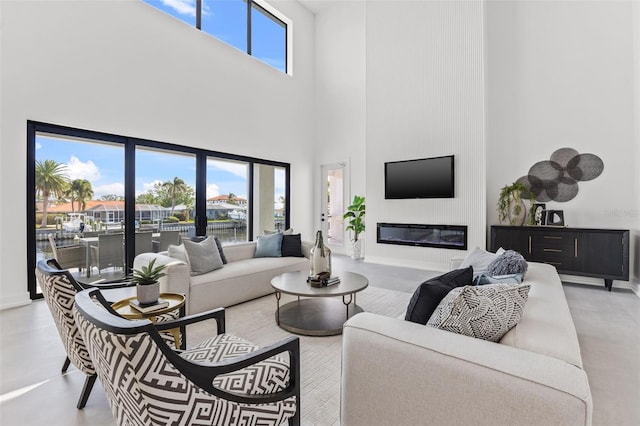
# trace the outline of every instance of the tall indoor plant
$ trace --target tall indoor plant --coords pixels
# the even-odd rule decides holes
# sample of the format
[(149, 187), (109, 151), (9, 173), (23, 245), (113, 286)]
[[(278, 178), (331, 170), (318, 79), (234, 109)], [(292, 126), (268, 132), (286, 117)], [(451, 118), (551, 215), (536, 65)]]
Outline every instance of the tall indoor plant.
[(139, 269), (132, 269), (131, 283), (132, 282), (136, 283), (137, 291), (137, 298), (140, 304), (146, 305), (156, 303), (159, 297), (159, 284), (158, 280), (167, 274), (164, 271), (167, 265), (161, 265), (155, 266), (156, 257), (149, 261), (148, 266), (143, 266)]
[(352, 245), (351, 256), (354, 259), (360, 259), (363, 257), (362, 252), (362, 239), (358, 237), (365, 231), (365, 227), (364, 218), (366, 210), (365, 203), (365, 196), (361, 197), (355, 194), (352, 204), (347, 208), (348, 212), (343, 215), (343, 219), (348, 220), (348, 225), (346, 228), (347, 231), (353, 231), (353, 238), (351, 241)]

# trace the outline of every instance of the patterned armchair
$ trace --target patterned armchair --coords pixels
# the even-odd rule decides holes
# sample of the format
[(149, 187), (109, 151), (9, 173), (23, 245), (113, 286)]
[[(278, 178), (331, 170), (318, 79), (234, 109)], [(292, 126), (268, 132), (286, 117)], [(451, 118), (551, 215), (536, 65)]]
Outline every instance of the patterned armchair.
[[(95, 368), (90, 358), (73, 316), (72, 310), (74, 303), (74, 297), (77, 292), (85, 289), (73, 277), (68, 270), (62, 268), (55, 259), (39, 260), (36, 270), (36, 275), (46, 302), (50, 310), (67, 355), (62, 368), (62, 373), (65, 373), (71, 364), (87, 375), (85, 383), (77, 405), (78, 410), (84, 408), (96, 378)], [(109, 288), (122, 287), (129, 284), (116, 284), (107, 286), (101, 288)]]
[[(290, 337), (268, 347), (260, 348), (240, 338), (225, 333), (225, 316), (222, 308), (170, 321), (155, 324), (147, 320), (125, 320), (114, 313), (97, 290), (86, 290), (76, 295), (74, 314), (90, 356), (93, 360), (118, 424), (137, 425), (277, 425), (287, 422), (293, 425), (300, 425), (300, 371), (299, 338)], [(186, 351), (177, 351), (168, 346), (158, 331), (187, 326), (207, 319), (216, 319), (217, 335)]]

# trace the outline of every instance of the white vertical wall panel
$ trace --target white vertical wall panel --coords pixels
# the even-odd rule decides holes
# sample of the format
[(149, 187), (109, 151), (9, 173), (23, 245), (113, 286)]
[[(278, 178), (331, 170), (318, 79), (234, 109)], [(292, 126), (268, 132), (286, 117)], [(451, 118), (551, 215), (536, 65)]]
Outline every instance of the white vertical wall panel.
[[(448, 269), (450, 257), (467, 254), (457, 250), (376, 244), (376, 223), (382, 222), (467, 225), (469, 248), (485, 246), (485, 164), (483, 62), (483, 14), (481, 1), (450, 2), (446, 1), (374, 1), (367, 3), (366, 36), (366, 184), (367, 207), (366, 260), (442, 270)], [(384, 162), (391, 161), (450, 155), (455, 155), (455, 199), (384, 200)]]

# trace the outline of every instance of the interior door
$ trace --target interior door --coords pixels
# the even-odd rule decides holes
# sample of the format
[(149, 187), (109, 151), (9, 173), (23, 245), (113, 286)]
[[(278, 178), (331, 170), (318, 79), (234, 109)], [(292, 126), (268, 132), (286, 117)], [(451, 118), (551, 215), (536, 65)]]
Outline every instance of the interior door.
[(322, 165), (321, 190), (321, 227), (325, 242), (330, 245), (336, 247), (343, 247), (345, 238), (343, 215), (345, 211), (346, 163)]

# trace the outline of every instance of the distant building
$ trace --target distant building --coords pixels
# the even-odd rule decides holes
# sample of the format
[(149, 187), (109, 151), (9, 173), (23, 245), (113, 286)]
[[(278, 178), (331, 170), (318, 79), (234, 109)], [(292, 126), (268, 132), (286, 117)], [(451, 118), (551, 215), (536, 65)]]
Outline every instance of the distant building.
[[(86, 202), (86, 209), (82, 212), (87, 218), (91, 217), (95, 221), (99, 221), (105, 223), (119, 223), (124, 220), (124, 211), (125, 201), (112, 201), (90, 200)], [(135, 219), (141, 221), (153, 221), (162, 220), (170, 216), (172, 209), (153, 204), (135, 204)], [(73, 211), (71, 203), (62, 203), (51, 207), (48, 212), (51, 214), (65, 215)], [(176, 206), (174, 213), (180, 210)], [(78, 211), (76, 207), (75, 211)]]
[(239, 197), (234, 197), (232, 201), (234, 202), (232, 203), (229, 202), (229, 195), (217, 195), (219, 196), (212, 197), (207, 199), (207, 205), (222, 204), (231, 204), (239, 206), (246, 207), (247, 205), (247, 200), (243, 198)]

